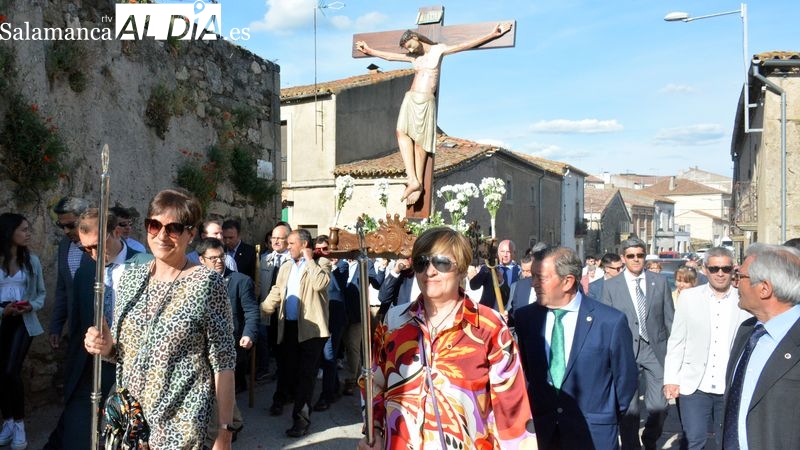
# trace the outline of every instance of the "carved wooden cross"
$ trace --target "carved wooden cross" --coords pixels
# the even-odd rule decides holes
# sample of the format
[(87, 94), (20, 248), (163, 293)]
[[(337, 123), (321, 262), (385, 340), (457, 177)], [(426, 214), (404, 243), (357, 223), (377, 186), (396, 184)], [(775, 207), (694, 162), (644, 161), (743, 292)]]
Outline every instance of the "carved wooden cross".
[[(438, 43), (453, 45), (473, 39), (489, 32), (501, 22), (509, 22), (513, 24), (511, 31), (472, 50), (480, 49), (514, 47), (515, 41), (516, 22), (511, 20), (444, 26), (444, 6), (439, 6), (420, 8), (417, 18), (418, 27), (415, 31)], [(355, 42), (364, 41), (373, 49), (396, 53), (400, 53), (404, 51), (399, 45), (400, 36), (407, 30), (395, 30), (391, 31), (357, 34), (353, 36), (353, 48), (352, 57), (357, 58), (370, 57), (355, 48)], [(430, 216), (432, 204), (433, 169), (434, 161), (433, 154), (429, 154), (426, 164), (423, 182), (423, 194), (417, 203), (407, 207), (406, 217), (422, 219)], [(437, 94), (437, 110), (438, 108), (438, 92)]]

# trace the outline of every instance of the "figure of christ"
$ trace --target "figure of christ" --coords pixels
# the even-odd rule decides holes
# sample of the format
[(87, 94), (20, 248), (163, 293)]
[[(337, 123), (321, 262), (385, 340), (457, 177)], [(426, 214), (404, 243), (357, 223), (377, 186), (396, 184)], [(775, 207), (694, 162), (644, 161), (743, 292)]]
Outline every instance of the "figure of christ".
[(410, 90), (406, 93), (400, 109), (396, 130), (399, 149), (407, 176), (406, 188), (401, 198), (409, 205), (416, 204), (423, 192), (423, 178), (429, 154), (435, 153), (437, 104), (436, 97), (438, 89), (441, 63), (443, 56), (474, 48), (499, 37), (511, 30), (512, 23), (500, 23), (489, 34), (454, 45), (439, 44), (409, 29), (402, 35), (399, 44), (407, 53), (393, 53), (370, 48), (365, 41), (356, 42), (356, 48), (365, 54), (391, 61), (403, 61), (412, 63), (415, 74)]

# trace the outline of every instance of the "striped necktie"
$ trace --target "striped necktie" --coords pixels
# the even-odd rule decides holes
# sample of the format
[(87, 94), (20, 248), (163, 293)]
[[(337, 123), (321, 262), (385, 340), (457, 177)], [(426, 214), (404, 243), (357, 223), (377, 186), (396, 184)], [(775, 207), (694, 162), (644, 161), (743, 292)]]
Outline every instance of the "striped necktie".
[(647, 315), (647, 308), (646, 297), (641, 287), (641, 278), (636, 278), (635, 281), (636, 284), (635, 289), (637, 304), (637, 312), (639, 323), (639, 331), (640, 337), (644, 338), (647, 343), (649, 338), (648, 336), (646, 323)]

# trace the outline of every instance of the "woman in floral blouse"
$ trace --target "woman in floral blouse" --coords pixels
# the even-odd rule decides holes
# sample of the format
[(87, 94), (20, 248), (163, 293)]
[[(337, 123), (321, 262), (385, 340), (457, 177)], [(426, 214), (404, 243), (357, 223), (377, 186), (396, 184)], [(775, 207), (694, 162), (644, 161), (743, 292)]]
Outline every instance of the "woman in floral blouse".
[(472, 254), (469, 241), (462, 235), (448, 227), (429, 229), (417, 238), (412, 251), (412, 263), (421, 292), (416, 301), (392, 308), (376, 330), (373, 344), (374, 430), (375, 442), (371, 445), (364, 438), (359, 444), (358, 449), (438, 449), (450, 448), (473, 449), (537, 449), (526, 389), (517, 347), (505, 323), (497, 312), (470, 299), (461, 288)]

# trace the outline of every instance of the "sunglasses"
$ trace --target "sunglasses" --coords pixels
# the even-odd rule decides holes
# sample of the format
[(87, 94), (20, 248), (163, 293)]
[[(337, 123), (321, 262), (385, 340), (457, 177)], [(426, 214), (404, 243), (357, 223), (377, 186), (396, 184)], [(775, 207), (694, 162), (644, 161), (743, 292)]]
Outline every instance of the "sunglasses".
[(740, 271), (735, 271), (732, 276), (732, 280), (735, 284), (746, 278), (750, 278), (750, 276), (739, 272)]
[(150, 235), (157, 236), (163, 227), (165, 229), (166, 233), (170, 238), (177, 239), (186, 231), (191, 230), (193, 226), (180, 223), (175, 223), (163, 224), (159, 221), (154, 219), (145, 219), (144, 222), (145, 228)]
[(645, 253), (633, 253), (629, 254), (625, 254), (625, 258), (628, 259), (632, 259), (636, 258), (637, 259), (642, 259), (646, 257)]
[(622, 266), (616, 267), (610, 266), (606, 266), (603, 268), (613, 270), (617, 272), (621, 271), (625, 266), (624, 265)]
[(77, 226), (77, 221), (72, 221), (74, 222), (67, 223), (55, 222), (56, 226), (62, 229), (75, 229)]
[(412, 265), (414, 272), (419, 273), (425, 272), (430, 264), (439, 272), (445, 273), (453, 271), (455, 268), (455, 264), (451, 259), (446, 256), (440, 255), (420, 255), (413, 258)]
[(732, 272), (734, 268), (732, 267), (734, 266), (708, 266), (706, 269), (709, 273), (714, 274), (722, 270), (723, 273), (728, 274)]

